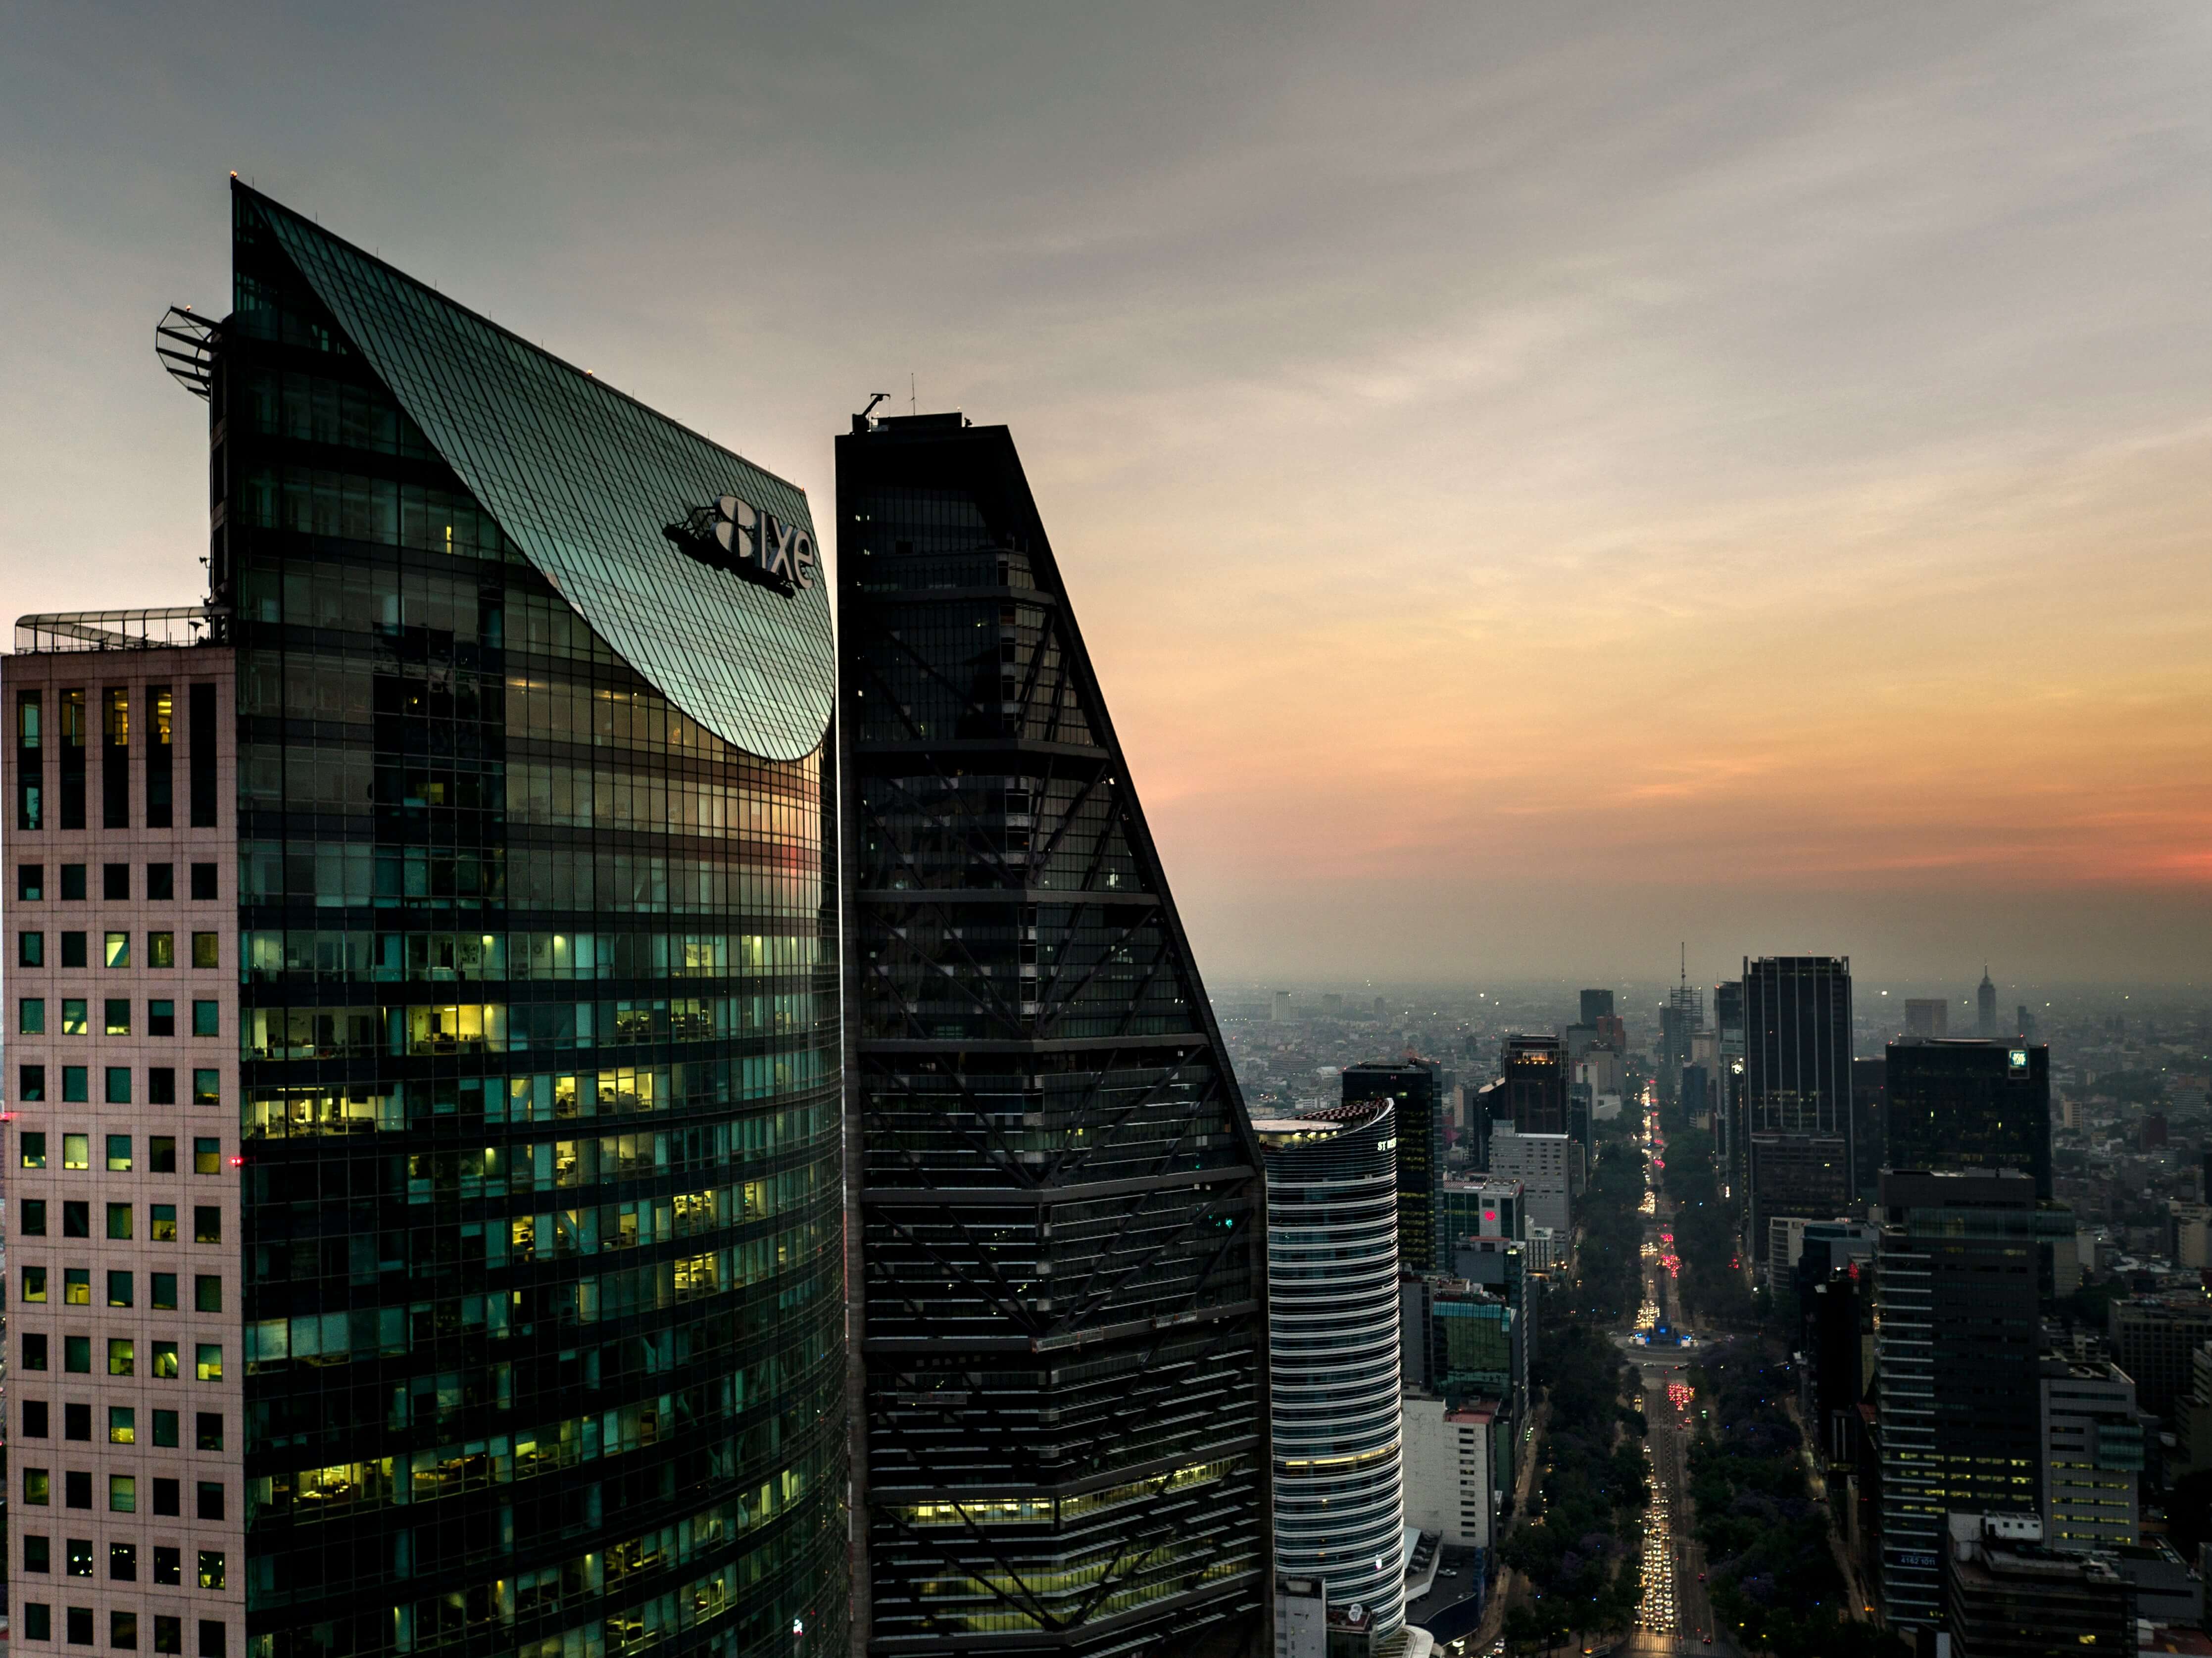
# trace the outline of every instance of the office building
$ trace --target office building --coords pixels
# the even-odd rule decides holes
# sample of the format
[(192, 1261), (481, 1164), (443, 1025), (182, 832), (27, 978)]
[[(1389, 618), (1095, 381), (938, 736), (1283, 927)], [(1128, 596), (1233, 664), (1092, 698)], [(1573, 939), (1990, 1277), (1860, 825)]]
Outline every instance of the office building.
[(1568, 1070), (1564, 1042), (1554, 1035), (1516, 1034), (1505, 1036), (1501, 1049), (1501, 1080), (1504, 1085), (1504, 1112), (1517, 1133), (1564, 1134), (1568, 1133)]
[(1526, 1192), (1519, 1181), (1493, 1177), (1471, 1179), (1444, 1179), (1439, 1187), (1447, 1263), (1453, 1249), (1469, 1238), (1519, 1239), (1522, 1235)]
[(1948, 1003), (1945, 999), (1905, 999), (1905, 1033), (1908, 1037), (1921, 1040), (1941, 1040), (1948, 1037)]
[(1528, 1354), (1517, 1312), (1494, 1288), (1441, 1274), (1403, 1277), (1400, 1287), (1401, 1370), (1404, 1385), (1457, 1403), (1481, 1398), (1505, 1400), (1517, 1406), (1526, 1398)]
[(1477, 1400), (1455, 1406), (1440, 1398), (1408, 1393), (1402, 1400), (1407, 1526), (1440, 1535), (1443, 1547), (1484, 1552), (1472, 1572), (1479, 1582), (1486, 1575), (1487, 1556), (1498, 1542), (1498, 1509), (1511, 1481), (1511, 1416), (1496, 1401)]
[(1403, 1626), (1403, 1528), (1398, 1233), (1393, 1102), (1384, 1098), (1337, 1108), (1323, 1118), (1265, 1119), (1255, 1124), (1267, 1162), (1275, 1571), (1322, 1581), (1332, 1615), (1364, 1607), (1367, 1638), (1387, 1637)]
[(1716, 1160), (1722, 1181), (1723, 1195), (1741, 1198), (1747, 1140), (1743, 1121), (1746, 1034), (1742, 983), (1739, 981), (1721, 982), (1714, 987), (1713, 1013), (1716, 1038), (1713, 1127)]
[(1443, 1261), (1445, 1248), (1437, 1188), (1443, 1174), (1443, 1097), (1439, 1067), (1425, 1061), (1410, 1060), (1399, 1063), (1363, 1063), (1346, 1067), (1341, 1074), (1342, 1102), (1348, 1107), (1386, 1099), (1393, 1103), (1397, 1132), (1396, 1171), (1400, 1215), (1400, 1260), (1405, 1270), (1416, 1272), (1438, 1270)]
[(1492, 1138), (1491, 1171), (1493, 1179), (1517, 1181), (1523, 1190), (1523, 1229), (1543, 1227), (1564, 1236), (1571, 1227), (1571, 1193), (1578, 1181), (1581, 1147), (1565, 1133), (1521, 1134), (1502, 1120), (1495, 1126)]
[(1835, 1269), (1826, 1269), (1827, 1252), (1808, 1249), (1800, 1261), (1801, 1346), (1801, 1409), (1830, 1473), (1840, 1479), (1856, 1465), (1859, 1454), (1860, 1408), (1873, 1373), (1871, 1260), (1850, 1260)]
[(1881, 1413), (1881, 1588), (1892, 1626), (1939, 1627), (1942, 1598), (1942, 1518), (1947, 1507), (2032, 1515), (2040, 1509), (2041, 1421), (2036, 1248), (2041, 1228), (2061, 1218), (2037, 1210), (2032, 1179), (2014, 1171), (1884, 1171), (1881, 1186), (1881, 1234), (1876, 1258), (1876, 1365)]
[(29, 618), (4, 666), (17, 1011), (8, 1206), (18, 1296), (9, 1313), (13, 1641), (223, 1658), (402, 1653), (757, 1650), (795, 1628), (842, 1649), (848, 1606), (832, 775), (823, 753), (836, 667), (805, 496), (795, 488), (460, 307), (250, 189), (234, 191), (234, 303), (218, 323), (173, 313), (161, 340), (172, 374), (208, 404), (211, 493), (206, 606)]
[(1579, 1024), (1596, 1028), (1601, 1021), (1612, 1018), (1615, 1013), (1614, 993), (1609, 988), (1583, 988), (1579, 993)]
[(1996, 1006), (1996, 991), (1985, 966), (1984, 975), (1977, 990), (1977, 1036), (1982, 1041), (1995, 1041), (1998, 1036)]
[(1326, 1586), (1319, 1578), (1277, 1576), (1275, 1597), (1274, 1658), (1330, 1658)]
[(2055, 1549), (2073, 1553), (2139, 1545), (2139, 1484), (2145, 1464), (2145, 1440), (2132, 1380), (2117, 1366), (2106, 1362), (2087, 1363), (2049, 1354), (2041, 1363), (2039, 1377), (2044, 1459), (2041, 1512), (2046, 1543)]
[(1954, 1658), (2039, 1658), (2055, 1652), (2105, 1655), (2132, 1658), (2136, 1649), (2136, 1592), (2107, 1560), (2055, 1552), (2041, 1542), (2039, 1522), (2032, 1515), (1956, 1511), (1948, 1515), (1942, 1570), (1944, 1603), (1942, 1627)]
[(866, 1637), (878, 1653), (976, 1642), (1004, 1653), (1211, 1652), (1264, 1625), (1273, 1577), (1267, 1555), (1264, 1224), (1259, 1154), (1126, 762), (1010, 433), (951, 414), (856, 422), (838, 441), (840, 738), (846, 785), (848, 1231), (857, 1370), (854, 1554)]
[(2052, 1197), (2048, 1049), (1975, 1041), (1934, 1040), (1890, 1044), (1887, 1049), (1884, 1092), (1885, 1142), (1889, 1166), (1899, 1168), (2016, 1169), (2033, 1176), (2039, 1199)]
[(1863, 1203), (1869, 1201), (1877, 1194), (1879, 1170), (1887, 1163), (1884, 1122), (1887, 1069), (1885, 1058), (1853, 1059), (1850, 1063), (1854, 1198)]
[(2160, 1419), (2169, 1419), (2191, 1388), (2193, 1354), (2212, 1336), (2212, 1301), (2194, 1293), (2162, 1297), (2148, 1297), (2114, 1301), (2108, 1309), (2108, 1336), (2113, 1361), (2134, 1381), (2139, 1408)]
[(1293, 1019), (1291, 993), (1286, 990), (1277, 990), (1273, 993), (1270, 1006), (1270, 1018), (1273, 1023), (1288, 1023)]
[(1745, 959), (1742, 979), (1745, 1026), (1745, 1116), (1752, 1237), (1765, 1240), (1777, 1216), (1833, 1217), (1849, 1206), (1855, 1184), (1850, 1113), (1851, 980), (1848, 957), (1787, 957)]

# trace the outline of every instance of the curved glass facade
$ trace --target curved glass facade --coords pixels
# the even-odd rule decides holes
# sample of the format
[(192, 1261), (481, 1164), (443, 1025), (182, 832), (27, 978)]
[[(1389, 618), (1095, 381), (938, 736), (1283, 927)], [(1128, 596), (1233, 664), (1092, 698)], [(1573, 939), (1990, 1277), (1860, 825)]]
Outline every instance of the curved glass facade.
[(1401, 1406), (1395, 1111), (1387, 1102), (1339, 1108), (1341, 1114), (1255, 1122), (1266, 1159), (1275, 1559), (1279, 1574), (1322, 1580), (1332, 1611), (1363, 1606), (1377, 1637), (1403, 1625)]
[[(695, 493), (761, 487), (753, 469), (462, 313), (246, 191), (236, 197), (237, 309), (224, 325), (214, 404), (217, 588), (236, 650), (248, 1651), (259, 1658), (348, 1654), (778, 1654), (842, 1647), (847, 1597), (832, 786), (797, 669), (760, 669), (762, 629), (785, 616), (776, 650), (804, 666), (827, 609), (691, 566), (658, 538), (671, 453), (697, 459)], [(544, 550), (553, 519), (617, 589), (652, 596), (676, 565), (684, 587), (660, 609), (592, 601)], [(506, 376), (434, 350), (473, 327), (514, 360)], [(608, 525), (652, 527), (642, 552), (613, 532), (588, 548), (579, 538)], [(413, 319), (368, 349), (378, 307)], [(804, 522), (804, 499), (781, 484), (777, 508)], [(724, 681), (766, 702), (718, 701)]]

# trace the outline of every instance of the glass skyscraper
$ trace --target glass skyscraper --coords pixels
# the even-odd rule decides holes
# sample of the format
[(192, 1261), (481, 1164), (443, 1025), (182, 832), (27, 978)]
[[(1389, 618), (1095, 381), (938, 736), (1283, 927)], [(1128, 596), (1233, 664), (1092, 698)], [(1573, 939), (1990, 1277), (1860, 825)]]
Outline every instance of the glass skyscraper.
[[(842, 1647), (848, 1605), (832, 774), (824, 762), (836, 665), (805, 500), (797, 490), (241, 186), (234, 193), (234, 304), (179, 375), (210, 400), (211, 597), (190, 642), (157, 650), (142, 617), (46, 618), (13, 659), (15, 929), (118, 941), (10, 978), (19, 994), (107, 1016), (47, 1023), (10, 1045), (23, 1066), (9, 1212), (41, 1227), (9, 1251), (40, 1268), (41, 1300), (9, 1309), (23, 1348), (13, 1391), (50, 1503), (16, 1527), (56, 1569), (14, 1574), (15, 1639), (98, 1643), (216, 1658), (399, 1654), (784, 1654)], [(82, 732), (106, 709), (99, 814), (83, 811)], [(47, 709), (73, 733), (46, 809)], [(104, 1305), (42, 1289), (78, 1275), (113, 1286)]]
[(938, 415), (867, 422), (839, 440), (841, 752), (846, 774), (849, 1271), (854, 1310), (856, 1549), (867, 1651), (1139, 1655), (1186, 1658), (1255, 1652), (1269, 1593), (1264, 1236), (1259, 1153), (1040, 517), (1007, 430)]

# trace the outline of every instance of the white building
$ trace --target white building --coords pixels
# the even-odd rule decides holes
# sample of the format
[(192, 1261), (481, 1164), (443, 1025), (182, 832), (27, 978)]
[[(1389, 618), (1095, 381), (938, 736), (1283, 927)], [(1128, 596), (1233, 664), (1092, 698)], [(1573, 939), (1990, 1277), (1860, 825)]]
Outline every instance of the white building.
[(2133, 1380), (2111, 1363), (2075, 1363), (2056, 1356), (2044, 1359), (2040, 1383), (2044, 1456), (2042, 1508), (2045, 1540), (2053, 1549), (2075, 1552), (2139, 1545), (2139, 1481), (2145, 1448)]
[(1571, 1226), (1571, 1194), (1580, 1165), (1580, 1144), (1566, 1134), (1520, 1134), (1502, 1121), (1494, 1127), (1491, 1142), (1490, 1173), (1497, 1178), (1518, 1180), (1525, 1188), (1524, 1212), (1528, 1227), (1546, 1227), (1565, 1236)]
[(1445, 1547), (1487, 1549), (1495, 1546), (1499, 1489), (1493, 1461), (1498, 1407), (1486, 1402), (1452, 1410), (1440, 1399), (1409, 1393), (1402, 1400), (1405, 1509), (1407, 1526), (1442, 1534)]

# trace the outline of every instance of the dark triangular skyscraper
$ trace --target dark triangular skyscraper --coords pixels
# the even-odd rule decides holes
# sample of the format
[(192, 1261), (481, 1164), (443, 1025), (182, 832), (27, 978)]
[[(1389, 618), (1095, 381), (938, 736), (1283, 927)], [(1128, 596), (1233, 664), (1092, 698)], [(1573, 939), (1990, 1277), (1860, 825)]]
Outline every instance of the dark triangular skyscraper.
[(848, 1276), (854, 1301), (860, 1613), (870, 1650), (1205, 1655), (1255, 1651), (1269, 1592), (1264, 1241), (1259, 1153), (1010, 433), (946, 415), (856, 423), (838, 445), (841, 750), (847, 780)]

